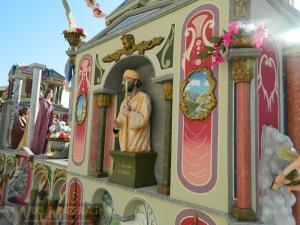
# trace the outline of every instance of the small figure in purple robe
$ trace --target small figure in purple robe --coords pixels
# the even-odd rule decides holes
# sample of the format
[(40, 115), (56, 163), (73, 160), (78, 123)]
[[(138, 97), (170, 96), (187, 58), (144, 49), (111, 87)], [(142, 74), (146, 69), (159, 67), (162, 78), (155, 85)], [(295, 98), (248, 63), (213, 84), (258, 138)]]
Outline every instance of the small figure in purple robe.
[(48, 138), (50, 131), (49, 129), (52, 124), (53, 120), (53, 106), (50, 100), (53, 98), (53, 92), (52, 90), (48, 88), (45, 93), (44, 97), (41, 101), (40, 99), (38, 115), (36, 121), (34, 135), (34, 137), (32, 145), (32, 152), (36, 155), (45, 154), (47, 150)]

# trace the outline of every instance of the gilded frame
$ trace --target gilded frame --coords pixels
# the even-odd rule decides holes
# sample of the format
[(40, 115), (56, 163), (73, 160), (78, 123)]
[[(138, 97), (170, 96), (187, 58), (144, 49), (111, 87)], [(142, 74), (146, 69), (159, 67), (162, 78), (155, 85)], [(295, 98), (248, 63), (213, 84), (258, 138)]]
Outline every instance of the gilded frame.
[[(88, 103), (87, 96), (85, 94), (81, 94), (77, 97), (76, 106), (75, 114), (76, 122), (77, 124), (82, 125), (84, 122), (87, 116), (87, 107)], [(84, 100), (81, 100), (82, 99)], [(82, 111), (79, 111), (80, 110)]]
[[(205, 120), (210, 114), (215, 107), (216, 105), (216, 98), (214, 94), (214, 90), (217, 84), (215, 78), (214, 78), (212, 70), (207, 68), (200, 68), (202, 69), (191, 71), (189, 74), (184, 80), (181, 85), (182, 99), (180, 103), (181, 109), (185, 116), (190, 119), (193, 120)], [(205, 93), (197, 95), (195, 99), (191, 98), (188, 94), (186, 90), (187, 86), (191, 81), (192, 76), (196, 75), (194, 74), (201, 74), (201, 76), (205, 75), (206, 80), (207, 80), (210, 87)], [(194, 111), (190, 109), (193, 108), (186, 103), (191, 103), (190, 105), (194, 104), (193, 105)], [(199, 87), (200, 85), (200, 79), (199, 81)], [(190, 100), (194, 100), (193, 102)]]

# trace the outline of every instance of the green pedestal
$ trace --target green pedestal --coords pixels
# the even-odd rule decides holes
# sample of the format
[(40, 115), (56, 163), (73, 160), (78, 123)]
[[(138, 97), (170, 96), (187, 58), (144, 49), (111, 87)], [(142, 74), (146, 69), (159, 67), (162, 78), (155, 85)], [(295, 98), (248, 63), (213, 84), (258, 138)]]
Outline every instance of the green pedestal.
[(134, 188), (155, 185), (156, 181), (154, 173), (154, 167), (157, 154), (153, 152), (132, 153), (127, 152), (113, 151), (112, 150), (111, 155), (113, 158), (114, 167), (113, 165), (113, 172), (109, 179), (110, 182), (115, 183)]

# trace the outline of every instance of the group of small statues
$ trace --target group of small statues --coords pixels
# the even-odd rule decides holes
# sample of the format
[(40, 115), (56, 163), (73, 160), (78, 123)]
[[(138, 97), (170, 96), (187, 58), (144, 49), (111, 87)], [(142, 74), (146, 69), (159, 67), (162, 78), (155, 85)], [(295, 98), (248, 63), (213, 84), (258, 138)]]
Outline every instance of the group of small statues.
[[(119, 136), (119, 142), (121, 151), (134, 152), (150, 152), (150, 128), (151, 100), (149, 95), (140, 90), (142, 83), (141, 76), (137, 71), (128, 69), (123, 73), (122, 90), (125, 94), (125, 97), (122, 103), (116, 120), (114, 121), (113, 132)], [(54, 115), (54, 109), (51, 100), (53, 97), (53, 91), (50, 89), (46, 89), (44, 96), (40, 99), (38, 112), (34, 132), (34, 137), (31, 150), (33, 154), (37, 155), (44, 154), (47, 152), (48, 139), (51, 132), (50, 128), (53, 123), (57, 119)], [(11, 144), (12, 148), (17, 149), (26, 145), (28, 113), (28, 108), (25, 107), (21, 109), (14, 123), (12, 131), (12, 142)], [(55, 123), (57, 126), (57, 120)]]

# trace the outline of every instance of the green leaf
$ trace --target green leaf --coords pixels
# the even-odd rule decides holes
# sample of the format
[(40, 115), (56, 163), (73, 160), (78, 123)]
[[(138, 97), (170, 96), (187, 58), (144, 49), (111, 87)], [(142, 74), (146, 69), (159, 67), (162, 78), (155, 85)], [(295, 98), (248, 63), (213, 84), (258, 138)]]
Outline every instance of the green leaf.
[(215, 48), (210, 46), (205, 46), (208, 52), (215, 52)]
[(222, 50), (223, 55), (224, 54), (226, 50), (226, 47), (223, 47)]
[(218, 43), (221, 42), (222, 39), (221, 38), (216, 36), (213, 36), (208, 40), (213, 43), (218, 42)]
[(203, 52), (199, 54), (198, 55), (199, 60), (200, 59), (204, 59), (208, 57), (210, 54)]

